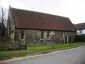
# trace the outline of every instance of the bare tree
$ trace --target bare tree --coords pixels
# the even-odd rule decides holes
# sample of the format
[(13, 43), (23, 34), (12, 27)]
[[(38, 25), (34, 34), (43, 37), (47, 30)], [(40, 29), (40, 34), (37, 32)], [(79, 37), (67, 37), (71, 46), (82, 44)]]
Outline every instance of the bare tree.
[(1, 30), (1, 33), (0, 33), (2, 37), (1, 36), (2, 40), (5, 41), (7, 40), (3, 40), (4, 39), (6, 39), (7, 35), (6, 36), (6, 31), (5, 27), (7, 23), (7, 11), (4, 7), (0, 7), (0, 23), (4, 24), (3, 25), (0, 30)]
[(0, 8), (0, 22), (4, 24), (5, 24), (5, 23), (7, 19), (7, 13), (5, 8), (1, 7)]

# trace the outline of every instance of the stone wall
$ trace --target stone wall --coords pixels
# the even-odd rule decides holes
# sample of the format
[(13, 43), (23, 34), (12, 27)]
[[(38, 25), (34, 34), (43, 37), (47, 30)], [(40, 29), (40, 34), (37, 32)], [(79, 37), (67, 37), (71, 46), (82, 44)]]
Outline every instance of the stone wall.
[(76, 34), (76, 32), (70, 32), (56, 31), (49, 31), (49, 35), (48, 36), (48, 31), (43, 31), (43, 38), (41, 38), (41, 30), (24, 30), (20, 29), (22, 30), (19, 29), (15, 29), (14, 33), (15, 35), (14, 36), (14, 40), (18, 42), (21, 38), (21, 31), (23, 31), (24, 35), (23, 38), (25, 41), (26, 42), (30, 44), (31, 43), (36, 43), (34, 44), (39, 43), (60, 43), (73, 42), (75, 38)]
[[(56, 31), (49, 31), (49, 37), (47, 37), (47, 31), (44, 31), (43, 38), (42, 40), (41, 37), (41, 30), (24, 30), (25, 40), (29, 43), (33, 43), (31, 42), (35, 43), (39, 43), (43, 40), (44, 41), (55, 41), (53, 42), (58, 43), (62, 42), (62, 43), (74, 41), (74, 40), (76, 33), (77, 32), (70, 32)], [(20, 33), (19, 32), (19, 34), (20, 34)], [(67, 39), (68, 39), (68, 40), (67, 41)]]

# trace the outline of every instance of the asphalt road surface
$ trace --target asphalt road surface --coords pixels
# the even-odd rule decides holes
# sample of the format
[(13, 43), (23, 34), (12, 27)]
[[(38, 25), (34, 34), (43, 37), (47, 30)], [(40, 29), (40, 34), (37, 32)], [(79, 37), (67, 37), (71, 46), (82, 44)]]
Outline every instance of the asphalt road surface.
[(73, 48), (73, 49), (61, 52), (57, 52), (52, 54), (44, 55), (46, 56), (41, 56), (33, 58), (27, 59), (16, 61), (9, 62), (5, 63), (0, 63), (3, 64), (85, 64), (85, 46), (80, 46), (82, 47)]

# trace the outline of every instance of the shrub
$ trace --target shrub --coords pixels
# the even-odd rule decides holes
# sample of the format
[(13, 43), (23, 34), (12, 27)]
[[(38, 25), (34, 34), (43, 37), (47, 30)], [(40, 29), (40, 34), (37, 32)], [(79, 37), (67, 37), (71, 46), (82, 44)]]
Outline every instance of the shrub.
[(81, 35), (76, 35), (76, 41), (83, 42), (85, 42), (85, 35), (83, 34)]

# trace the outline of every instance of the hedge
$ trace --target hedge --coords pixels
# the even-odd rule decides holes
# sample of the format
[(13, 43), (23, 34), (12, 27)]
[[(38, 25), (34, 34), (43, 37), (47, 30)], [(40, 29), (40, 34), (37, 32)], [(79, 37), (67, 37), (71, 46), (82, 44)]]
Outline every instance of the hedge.
[(83, 34), (81, 35), (76, 35), (76, 41), (83, 42), (85, 42), (85, 35)]

